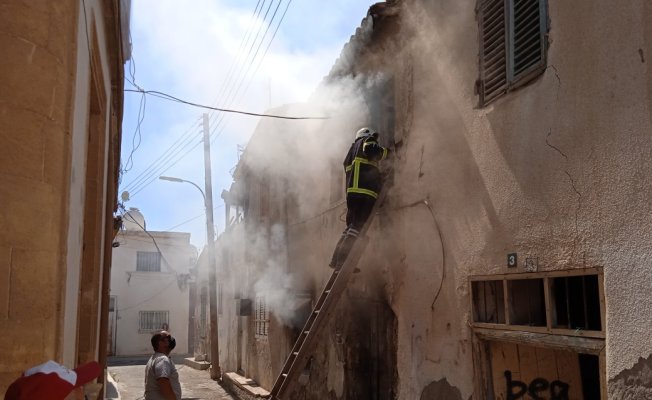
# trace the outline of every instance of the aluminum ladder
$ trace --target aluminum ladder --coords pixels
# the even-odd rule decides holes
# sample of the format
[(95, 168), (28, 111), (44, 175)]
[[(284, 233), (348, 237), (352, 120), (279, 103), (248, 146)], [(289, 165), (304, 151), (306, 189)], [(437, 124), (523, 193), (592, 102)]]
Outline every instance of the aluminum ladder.
[(334, 270), (323, 290), (290, 353), (283, 366), (281, 371), (274, 384), (269, 396), (270, 400), (285, 400), (298, 380), (299, 375), (305, 367), (323, 331), (322, 327), (330, 318), (341, 295), (346, 288), (348, 282), (368, 243), (366, 232), (376, 214), (376, 210), (383, 201), (385, 196), (384, 188), (375, 204), (369, 219), (351, 249), (341, 268)]

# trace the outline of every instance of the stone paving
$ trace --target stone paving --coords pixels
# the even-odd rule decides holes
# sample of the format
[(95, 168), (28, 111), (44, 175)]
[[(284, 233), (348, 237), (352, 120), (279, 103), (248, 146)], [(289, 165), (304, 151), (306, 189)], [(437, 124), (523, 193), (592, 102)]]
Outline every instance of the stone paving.
[[(197, 370), (181, 363), (174, 362), (179, 373), (183, 400), (238, 400), (228, 393), (216, 382), (210, 379), (209, 370)], [(137, 360), (136, 362), (124, 363), (130, 365), (117, 365), (109, 366), (108, 370), (116, 384), (117, 394), (114, 390), (110, 390), (112, 385), (107, 385), (107, 399), (136, 400), (143, 400), (144, 376), (145, 366), (146, 360)]]

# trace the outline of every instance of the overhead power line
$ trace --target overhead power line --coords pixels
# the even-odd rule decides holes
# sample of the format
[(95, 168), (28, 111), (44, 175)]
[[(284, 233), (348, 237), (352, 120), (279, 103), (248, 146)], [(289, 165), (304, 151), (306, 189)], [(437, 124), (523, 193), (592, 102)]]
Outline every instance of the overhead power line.
[[(234, 60), (218, 91), (213, 104), (225, 105), (221, 108), (206, 106), (189, 102), (160, 92), (150, 91), (149, 95), (161, 98), (211, 110), (210, 115), (211, 126), (210, 139), (212, 144), (225, 131), (228, 119), (224, 118), (234, 113), (264, 117), (287, 119), (325, 119), (329, 117), (299, 117), (277, 116), (232, 110), (234, 103), (247, 93), (251, 84), (270, 48), (292, 1), (288, 1), (282, 15), (273, 32), (271, 39), (267, 41), (267, 36), (271, 29), (283, 0), (279, 0), (273, 12), (270, 12), (274, 4), (274, 0), (268, 5), (266, 0), (258, 0), (252, 15), (252, 20), (241, 42)], [(201, 144), (200, 140), (195, 141), (194, 137), (184, 135), (144, 171), (126, 186), (132, 197), (154, 181), (156, 177), (174, 166)], [(144, 98), (146, 94), (144, 89), (134, 84), (135, 90), (126, 90), (132, 92), (139, 92)], [(266, 41), (265, 50), (261, 57), (259, 52)], [(261, 17), (262, 23), (255, 23)], [(271, 18), (267, 23), (267, 18), (271, 13)], [(246, 84), (243, 91), (241, 91), (243, 84)], [(263, 17), (263, 8), (265, 12)]]
[(262, 117), (295, 120), (319, 120), (328, 119), (331, 117), (297, 117), (285, 116), (270, 114), (249, 112), (245, 111), (228, 109), (209, 106), (184, 100), (160, 91), (148, 90), (143, 90), (125, 89), (125, 92), (143, 93), (148, 95), (197, 107), (201, 108), (230, 113), (234, 113)]

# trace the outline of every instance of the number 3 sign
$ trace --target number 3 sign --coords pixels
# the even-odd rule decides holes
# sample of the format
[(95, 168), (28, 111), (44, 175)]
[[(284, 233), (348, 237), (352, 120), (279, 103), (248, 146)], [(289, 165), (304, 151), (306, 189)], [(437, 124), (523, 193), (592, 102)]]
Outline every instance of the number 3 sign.
[(507, 267), (509, 268), (513, 268), (517, 267), (517, 253), (511, 253), (507, 255)]

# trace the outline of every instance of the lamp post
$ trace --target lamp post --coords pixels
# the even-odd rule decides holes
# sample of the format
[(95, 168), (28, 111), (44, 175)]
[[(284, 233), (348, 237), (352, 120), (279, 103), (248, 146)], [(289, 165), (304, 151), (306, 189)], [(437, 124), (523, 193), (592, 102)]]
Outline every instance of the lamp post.
[(201, 193), (204, 201), (205, 207), (206, 205), (206, 197), (204, 192), (198, 185), (191, 181), (186, 180), (174, 177), (164, 176), (159, 176), (159, 179), (174, 182), (184, 183), (182, 182), (188, 183), (192, 185), (198, 189)]
[(216, 283), (216, 268), (214, 242), (214, 225), (213, 216), (212, 195), (207, 197), (203, 190), (196, 184), (190, 181), (174, 177), (164, 176), (160, 176), (159, 179), (173, 182), (184, 183), (189, 183), (199, 190), (204, 200), (206, 215), (207, 243), (209, 282), (210, 340), (211, 368), (211, 379), (220, 379), (221, 375), (221, 370), (219, 362), (218, 327), (218, 321)]

